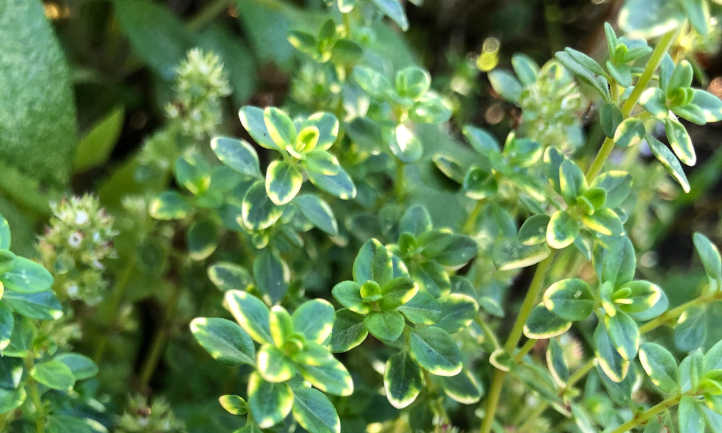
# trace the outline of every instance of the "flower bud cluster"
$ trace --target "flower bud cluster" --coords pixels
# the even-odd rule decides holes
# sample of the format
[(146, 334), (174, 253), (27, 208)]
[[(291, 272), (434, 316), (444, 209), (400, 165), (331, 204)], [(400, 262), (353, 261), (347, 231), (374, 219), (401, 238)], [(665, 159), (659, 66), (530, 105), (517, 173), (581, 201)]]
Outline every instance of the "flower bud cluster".
[(189, 51), (186, 58), (178, 67), (175, 86), (176, 100), (165, 108), (170, 119), (179, 119), (183, 133), (197, 139), (201, 139), (213, 133), (216, 127), (221, 123), (222, 115), (220, 100), (231, 93), (230, 85), (222, 63), (217, 55), (211, 52), (207, 52), (194, 48)]
[(104, 277), (105, 262), (116, 255), (112, 240), (116, 233), (113, 228), (113, 218), (102, 209), (97, 198), (91, 195), (85, 195), (81, 197), (73, 196), (51, 204), (52, 216), (45, 234), (39, 238), (37, 247), (42, 263), (55, 277), (55, 289), (60, 297), (81, 300), (90, 305), (96, 304), (102, 299), (107, 283)]

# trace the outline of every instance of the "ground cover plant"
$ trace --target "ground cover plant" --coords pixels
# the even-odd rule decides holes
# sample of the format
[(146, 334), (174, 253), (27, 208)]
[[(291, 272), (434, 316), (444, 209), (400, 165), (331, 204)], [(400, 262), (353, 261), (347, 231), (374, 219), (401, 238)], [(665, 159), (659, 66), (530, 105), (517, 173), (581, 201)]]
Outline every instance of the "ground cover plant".
[(722, 160), (717, 122), (722, 121), (722, 68), (715, 56), (721, 39), (722, 3), (705, 0), (633, 0), (563, 5), (558, 2), (481, 2), (477, 5), (399, 0), (73, 1), (6, 0), (0, 6), (0, 431), (16, 433), (188, 432), (429, 433), (455, 432), (722, 433), (722, 259), (715, 243), (722, 238), (718, 195)]

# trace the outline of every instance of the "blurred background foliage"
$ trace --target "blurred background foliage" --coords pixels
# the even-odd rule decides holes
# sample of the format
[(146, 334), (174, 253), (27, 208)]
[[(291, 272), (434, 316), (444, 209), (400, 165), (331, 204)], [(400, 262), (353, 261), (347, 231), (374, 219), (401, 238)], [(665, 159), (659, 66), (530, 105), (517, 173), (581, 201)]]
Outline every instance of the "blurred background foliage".
[[(199, 47), (218, 53), (229, 76), (233, 96), (223, 99), (221, 131), (226, 135), (249, 138), (237, 118), (240, 105), (283, 105), (292, 93), (295, 100), (313, 100), (314, 94), (298, 94), (314, 87), (295, 85), (290, 76), (312, 82), (320, 78), (302, 69), (301, 55), (286, 40), (289, 29), (315, 32), (322, 22), (323, 0), (114, 0), (45, 0), (43, 11), (35, 10), (39, 3), (22, 0), (0, 0), (0, 74), (0, 149), (0, 212), (10, 220), (18, 251), (31, 255), (36, 236), (48, 222), (50, 201), (59, 199), (69, 188), (73, 193), (98, 192), (102, 203), (111, 213), (121, 208), (122, 196), (140, 187), (133, 178), (134, 155), (166, 120), (165, 106), (172, 100), (175, 69), (190, 48)], [(522, 51), (541, 64), (566, 45), (595, 56), (605, 49), (603, 22), (616, 20), (621, 0), (415, 0), (404, 4), (411, 26), (405, 34), (393, 25), (378, 25), (378, 44), (396, 67), (416, 63), (428, 68), (434, 78), (434, 88), (441, 90), (456, 112), (447, 134), (425, 127), (425, 142), (440, 144), (460, 137), (460, 126), (471, 122), (502, 137), (519, 122), (520, 111), (494, 93), (484, 72), (498, 67), (509, 68), (511, 54)], [(665, 286), (672, 306), (692, 297), (704, 277), (692, 254), (691, 232), (706, 232), (718, 245), (722, 240), (722, 182), (722, 125), (712, 124), (702, 128), (687, 124), (700, 160), (688, 172), (693, 190), (686, 196), (661, 175), (646, 178), (657, 183), (655, 202), (642, 202), (641, 222), (635, 223), (641, 275)], [(107, 317), (118, 316), (124, 332), (112, 337), (99, 379), (107, 403), (126, 406), (117, 400), (132, 390), (147, 392), (126, 378), (136, 376), (151, 344), (150, 340), (165, 319), (161, 304), (171, 285), (156, 278), (174, 266), (173, 257), (161, 257), (151, 245), (139, 250), (137, 263), (129, 277), (129, 300), (138, 303), (135, 311), (115, 302), (100, 307)], [(155, 390), (161, 390), (190, 431), (223, 431), (224, 416), (215, 399), (219, 389), (237, 389), (243, 375), (211, 362), (198, 365), (193, 359), (205, 355), (187, 335), (171, 341), (149, 384)], [(172, 271), (169, 277), (192, 283), (189, 292), (179, 301), (179, 311), (219, 311), (220, 294), (209, 286), (202, 263)], [(695, 55), (697, 79), (709, 91), (722, 97), (722, 57), (713, 49)], [(450, 194), (430, 209), (436, 221), (458, 223), (464, 216), (458, 205), (449, 207)], [(120, 256), (126, 255), (134, 240), (117, 239)], [(510, 288), (522, 292), (530, 277), (524, 273)], [(186, 334), (187, 320), (167, 331), (175, 335)], [(19, 18), (28, 23), (22, 32), (7, 31)], [(722, 338), (722, 328), (709, 326), (711, 342)], [(83, 342), (91, 353), (101, 336), (93, 335)], [(178, 242), (160, 232), (154, 239), (160, 244)], [(142, 411), (147, 402), (136, 399), (130, 410)], [(591, 140), (599, 141), (599, 131), (586, 131)], [(462, 155), (469, 150), (453, 144), (449, 146)], [(651, 268), (664, 270), (664, 275), (648, 275)], [(132, 420), (127, 422), (127, 431), (134, 431)], [(37, 107), (37, 99), (45, 100), (45, 107)], [(648, 150), (642, 157), (653, 159)], [(590, 125), (595, 114), (588, 113)]]

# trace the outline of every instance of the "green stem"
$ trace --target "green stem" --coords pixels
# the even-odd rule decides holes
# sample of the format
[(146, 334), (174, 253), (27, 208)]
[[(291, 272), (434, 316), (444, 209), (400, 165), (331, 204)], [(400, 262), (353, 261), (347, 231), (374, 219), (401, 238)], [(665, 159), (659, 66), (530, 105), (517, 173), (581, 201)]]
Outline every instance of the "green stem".
[(485, 335), (489, 340), (491, 342), (495, 349), (499, 349), (500, 345), (494, 333), (490, 328), (487, 323), (482, 320), (477, 316), (477, 322), (480, 326)]
[(536, 344), (538, 340), (534, 339), (528, 339), (525, 343), (518, 351), (514, 356), (513, 360), (517, 364), (521, 362), (524, 357), (529, 351), (533, 349)]
[(152, 341), (150, 351), (142, 366), (140, 376), (140, 386), (141, 390), (147, 388), (149, 382), (156, 368), (165, 348), (166, 342), (170, 333), (170, 327), (174, 317), (180, 297), (181, 291), (180, 287), (174, 286), (171, 298), (168, 303), (168, 309), (165, 314), (163, 322), (157, 331)]
[(394, 193), (397, 199), (400, 201), (404, 198), (405, 192), (406, 183), (405, 174), (405, 165), (400, 159), (396, 158), (396, 173), (394, 187)]
[(653, 417), (659, 413), (678, 404), (682, 396), (681, 395), (677, 395), (664, 400), (656, 405), (641, 413), (637, 414), (634, 418), (618, 427), (609, 433), (624, 433), (638, 426), (643, 425)]
[(202, 10), (196, 15), (190, 19), (186, 25), (188, 30), (199, 30), (221, 13), (232, 3), (232, 0), (216, 0)]
[[(647, 87), (662, 59), (673, 43), (679, 33), (679, 29), (675, 29), (665, 34), (661, 37), (647, 63), (643, 72), (628, 98), (623, 105), (621, 110), (623, 119), (626, 119), (631, 113), (642, 93)], [(587, 180), (593, 179), (599, 172), (614, 148), (614, 139), (607, 137), (604, 141), (588, 170), (586, 174)]]
[(109, 323), (109, 329), (102, 335), (95, 352), (94, 357), (96, 364), (100, 364), (103, 358), (110, 334), (114, 332), (117, 327), (121, 303), (124, 297), (125, 289), (135, 268), (135, 257), (133, 256), (129, 261), (126, 266), (123, 273), (116, 282), (111, 292), (111, 302), (108, 310), (112, 317)]
[(532, 427), (535, 420), (545, 411), (548, 406), (546, 403), (541, 403), (526, 419), (526, 421), (519, 427), (518, 432), (521, 433), (525, 433)]
[(471, 235), (474, 229), (477, 218), (482, 209), (484, 201), (479, 199), (472, 210), (469, 214), (462, 227), (462, 233), (469, 235)]
[[(29, 376), (27, 384), (27, 389), (32, 402), (36, 410), (35, 419), (36, 433), (45, 433), (45, 424), (46, 420), (45, 407), (42, 402), (37, 384), (33, 378)], [(25, 368), (28, 373), (33, 369), (35, 354), (31, 351), (25, 359)]]
[[(504, 346), (505, 351), (511, 354), (521, 338), (523, 327), (534, 306), (535, 306), (543, 285), (545, 277), (554, 257), (553, 253), (537, 265), (535, 272), (523, 302), (519, 313)], [(486, 402), (486, 409), (481, 428), (481, 433), (490, 433), (504, 380), (507, 373), (500, 370), (496, 370), (493, 377), (489, 393)]]

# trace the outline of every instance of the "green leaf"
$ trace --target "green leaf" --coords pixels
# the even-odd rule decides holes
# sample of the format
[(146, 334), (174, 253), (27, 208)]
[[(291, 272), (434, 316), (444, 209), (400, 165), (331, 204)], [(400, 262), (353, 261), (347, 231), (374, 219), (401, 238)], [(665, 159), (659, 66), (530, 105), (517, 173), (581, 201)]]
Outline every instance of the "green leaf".
[(76, 353), (66, 353), (55, 356), (52, 360), (59, 361), (69, 367), (76, 381), (92, 378), (98, 374), (98, 366), (89, 358), (83, 355)]
[(348, 351), (361, 344), (366, 339), (368, 332), (364, 323), (364, 317), (349, 310), (343, 309), (337, 312), (333, 326), (330, 343), (331, 351), (335, 353), (340, 353)]
[(420, 97), (429, 90), (431, 83), (431, 77), (427, 71), (417, 66), (410, 66), (397, 71), (395, 78), (395, 85), (397, 93), (401, 96), (413, 99), (416, 99)]
[(194, 260), (205, 260), (215, 251), (218, 244), (218, 230), (215, 223), (207, 219), (199, 219), (191, 225), (186, 234), (186, 241), (190, 258)]
[(256, 297), (240, 290), (230, 290), (225, 293), (224, 300), (224, 305), (231, 313), (240, 326), (256, 341), (260, 343), (271, 343), (272, 341), (269, 326), (269, 311), (266, 305)]
[(447, 178), (459, 184), (464, 183), (465, 175), (464, 168), (459, 161), (448, 155), (437, 153), (432, 156), (432, 161), (437, 170)]
[(565, 159), (560, 166), (559, 172), (560, 186), (560, 192), (567, 203), (574, 203), (575, 199), (587, 189), (587, 186), (584, 174), (578, 166), (569, 159)]
[(288, 384), (284, 383), (273, 383), (264, 381), (260, 375), (254, 372), (250, 376), (248, 384), (248, 402), (251, 414), (259, 427), (263, 429), (271, 427), (284, 419), (291, 411), (294, 399), (292, 391)]
[(515, 73), (523, 85), (530, 85), (536, 82), (539, 71), (539, 66), (528, 55), (517, 53), (511, 56), (511, 62)]
[(236, 289), (247, 290), (253, 283), (251, 275), (245, 268), (229, 262), (218, 262), (208, 267), (208, 276), (215, 286), (224, 292), (229, 290)]
[(417, 238), (419, 244), (422, 248), (421, 254), (425, 257), (433, 260), (441, 265), (455, 268), (460, 267), (476, 256), (478, 249), (476, 241), (472, 238), (468, 236), (452, 233), (442, 230), (434, 230), (421, 235)]
[(390, 356), (386, 363), (384, 373), (384, 387), (388, 401), (397, 409), (402, 409), (413, 403), (423, 388), (424, 383), (421, 370), (417, 364), (413, 361), (407, 352), (402, 351)]
[(706, 122), (717, 122), (722, 120), (722, 100), (714, 94), (698, 89), (693, 89), (694, 96), (691, 103), (702, 111)]
[(318, 149), (305, 153), (303, 163), (306, 170), (316, 172), (325, 175), (334, 175), (339, 173), (342, 169), (336, 157), (332, 154), (326, 151), (319, 149)]
[(0, 303), (0, 353), (7, 348), (10, 343), (15, 323), (14, 317), (10, 308), (4, 303)]
[(314, 126), (318, 129), (319, 133), (318, 141), (315, 147), (322, 150), (327, 150), (332, 147), (338, 137), (339, 129), (339, 121), (334, 114), (326, 112), (317, 112), (308, 117), (303, 123), (303, 127), (310, 126)]
[(370, 307), (365, 304), (360, 292), (362, 285), (354, 281), (345, 281), (335, 285), (332, 290), (332, 294), (337, 301), (350, 310), (359, 314), (366, 314), (370, 311)]
[(591, 215), (583, 215), (581, 219), (583, 226), (588, 229), (606, 236), (619, 236), (624, 234), (624, 228), (621, 220), (615, 212), (608, 208), (603, 208), (598, 210)]
[(615, 104), (609, 103), (605, 103), (599, 108), (600, 121), (604, 135), (612, 139), (614, 136), (618, 126), (623, 121), (623, 116), (620, 109)]
[(352, 394), (354, 388), (352, 379), (345, 366), (333, 357), (329, 355), (328, 359), (321, 363), (314, 362), (313, 365), (309, 363), (302, 365), (298, 365), (298, 368), (303, 377), (315, 387), (324, 392), (330, 394), (342, 396), (348, 396)]
[(383, 341), (387, 341), (392, 342), (399, 338), (403, 331), (405, 326), (405, 321), (403, 315), (396, 311), (385, 311), (383, 312), (372, 312), (364, 319), (364, 323), (369, 332), (375, 337)]
[(579, 224), (568, 212), (559, 210), (554, 213), (551, 218), (547, 227), (546, 234), (546, 239), (549, 246), (555, 249), (562, 249), (572, 244), (579, 233)]
[(416, 329), (411, 332), (410, 341), (410, 355), (420, 366), (435, 375), (444, 376), (454, 376), (462, 370), (461, 353), (456, 343), (448, 333), (442, 329), (437, 327), (432, 326), (426, 328)]
[(669, 111), (667, 106), (666, 97), (662, 89), (655, 87), (653, 88), (649, 88), (642, 93), (639, 100), (640, 104), (644, 107), (646, 111), (653, 115), (656, 118), (663, 121), (669, 117)]
[[(555, 53), (555, 58), (566, 68), (576, 76), (596, 90), (605, 101), (609, 101), (610, 97), (608, 82), (604, 77), (606, 74), (602, 68), (592, 59), (580, 52), (568, 48), (564, 51), (559, 51)], [(591, 62), (586, 61), (587, 57)]]
[[(393, 279), (380, 287), (382, 295), (380, 299), (379, 305), (382, 310), (391, 310), (405, 304), (413, 298), (419, 290), (415, 282), (410, 277), (402, 276)], [(361, 294), (364, 298), (364, 288), (371, 283), (375, 284), (375, 282), (366, 282), (362, 288)]]
[(35, 1), (4, 2), (0, 19), (0, 26), (3, 36), (0, 41), (0, 83), (0, 126), (0, 161), (30, 177), (50, 184), (59, 186), (67, 183), (76, 142), (76, 113), (70, 73), (61, 48), (45, 15), (42, 2)]
[(541, 244), (546, 241), (546, 233), (550, 218), (548, 215), (542, 214), (536, 214), (526, 219), (520, 228), (518, 234), (518, 238), (522, 245), (526, 245), (528, 246)]
[(266, 249), (255, 258), (253, 265), (253, 274), (258, 288), (265, 298), (269, 300), (271, 304), (279, 302), (285, 295), (288, 289), (290, 278), (290, 272), (287, 264), (283, 261), (281, 257), (270, 249)]
[(676, 156), (665, 145), (655, 138), (648, 135), (646, 139), (652, 152), (660, 163), (664, 166), (682, 188), (685, 193), (689, 193), (691, 188), (682, 166)]
[(409, 207), (405, 212), (399, 222), (399, 233), (409, 233), (416, 236), (431, 230), (433, 228), (431, 217), (425, 206), (417, 204)]
[(511, 74), (505, 71), (496, 69), (488, 73), (488, 77), (492, 87), (501, 97), (510, 102), (518, 104), (521, 97), (522, 89), (521, 83)]
[(243, 199), (242, 206), (242, 216), (244, 224), (251, 230), (263, 230), (272, 226), (281, 216), (283, 212), (283, 208), (276, 206), (266, 194), (266, 188), (263, 181), (259, 180), (254, 183), (246, 192)]
[(278, 148), (283, 149), (290, 145), (291, 147), (295, 142), (297, 133), (295, 125), (291, 118), (282, 110), (275, 107), (266, 107), (264, 110), (264, 122), (269, 136)]
[(253, 177), (261, 177), (258, 156), (255, 150), (248, 141), (232, 138), (219, 136), (212, 139), (210, 144), (211, 148), (221, 162), (239, 173)]
[(183, 58), (187, 50), (192, 47), (192, 37), (185, 29), (182, 22), (166, 8), (154, 3), (142, 0), (117, 0), (113, 2), (116, 16), (121, 27), (128, 37), (134, 52), (158, 74), (165, 80), (170, 80), (175, 74), (177, 65)]
[(484, 393), (483, 383), (467, 368), (464, 368), (461, 373), (450, 377), (441, 377), (440, 382), (444, 393), (452, 399), (463, 404), (475, 404), (480, 400)]
[(549, 287), (545, 292), (543, 298), (543, 302), (547, 309), (563, 319), (569, 321), (578, 321), (586, 319), (591, 313), (595, 303), (594, 298), (592, 297), (589, 285), (583, 280), (576, 278), (572, 278), (556, 282)]
[(625, 359), (631, 361), (636, 357), (640, 342), (640, 335), (638, 327), (636, 323), (630, 316), (618, 310), (614, 316), (604, 316), (604, 324), (610, 338), (618, 353)]
[(677, 120), (670, 118), (665, 121), (666, 135), (672, 149), (681, 162), (688, 166), (692, 166), (696, 164), (696, 154), (691, 140), (684, 126)]
[(708, 23), (710, 19), (710, 13), (708, 3), (703, 0), (682, 0), (681, 3), (687, 17), (694, 28), (700, 35), (707, 35), (709, 32), (709, 27)]
[(13, 390), (2, 388), (0, 388), (0, 414), (4, 414), (9, 412), (21, 406), (24, 402), (27, 396), (26, 392), (24, 388), (20, 388)]
[(637, 118), (628, 118), (621, 122), (618, 127), (617, 127), (613, 138), (615, 145), (624, 148), (636, 146), (645, 138), (646, 130), (643, 122)]
[(409, 24), (405, 13), (403, 7), (399, 1), (400, 0), (371, 0), (378, 9), (390, 18), (404, 31), (408, 30)]
[(532, 339), (546, 339), (563, 334), (571, 327), (571, 322), (565, 320), (553, 313), (541, 303), (533, 308), (524, 326), (523, 331), (524, 335)]
[(366, 241), (359, 251), (353, 263), (353, 277), (356, 282), (363, 283), (367, 281), (375, 281), (380, 284), (384, 284), (389, 281), (394, 277), (393, 257), (390, 251), (376, 239), (371, 239)]
[(270, 344), (264, 344), (259, 350), (257, 356), (257, 370), (265, 381), (274, 383), (285, 382), (295, 375), (296, 371), (292, 362), (280, 349)]
[(685, 396), (681, 398), (678, 409), (679, 433), (700, 433), (705, 431), (705, 419), (703, 410), (694, 397)]
[(5, 356), (23, 358), (27, 356), (37, 334), (37, 329), (32, 319), (22, 316), (14, 317), (14, 324), (10, 340), (10, 344), (3, 350), (2, 355)]
[(63, 310), (61, 305), (52, 290), (38, 292), (26, 293), (11, 291), (5, 291), (3, 299), (16, 313), (33, 319), (44, 320), (56, 320), (63, 316)]
[(241, 397), (237, 395), (221, 395), (219, 398), (219, 403), (223, 408), (225, 410), (232, 415), (241, 416), (246, 414), (248, 410), (248, 406), (245, 400)]
[(54, 413), (47, 418), (47, 433), (108, 433), (108, 430), (99, 422), (91, 418), (80, 418), (76, 416), (64, 415)]
[(599, 246), (595, 251), (594, 263), (596, 271), (601, 282), (610, 282), (615, 287), (633, 279), (636, 268), (636, 258), (634, 248), (629, 237), (623, 237), (613, 240), (606, 248)]
[(210, 354), (213, 359), (234, 364), (242, 364), (255, 365), (256, 361), (255, 356), (255, 347), (251, 338), (235, 322), (220, 318), (211, 318), (199, 317), (192, 320), (190, 324), (190, 329), (197, 342)]
[(290, 340), (295, 333), (293, 321), (287, 310), (280, 305), (274, 305), (271, 309), (269, 317), (269, 327), (272, 339), (276, 347), (284, 347), (284, 344)]
[(428, 291), (421, 291), (420, 289), (412, 299), (398, 308), (411, 323), (418, 325), (432, 325), (437, 323), (443, 312), (442, 306), (438, 300)]
[(625, 378), (629, 370), (630, 361), (622, 357), (618, 352), (604, 326), (600, 323), (597, 327), (593, 335), (594, 341), (596, 359), (599, 367), (610, 380), (616, 383), (622, 382)]
[(466, 173), (463, 179), (463, 190), (466, 196), (474, 200), (482, 200), (492, 196), (498, 192), (498, 185), (496, 179), (486, 170), (478, 167), (472, 166)]
[(404, 124), (399, 124), (393, 131), (392, 137), (390, 139), (389, 145), (392, 152), (397, 158), (406, 163), (411, 163), (420, 159), (423, 153), (423, 145), (416, 135), (412, 128)]
[(642, 366), (652, 382), (658, 389), (665, 393), (672, 393), (678, 389), (679, 375), (676, 361), (673, 355), (661, 345), (654, 343), (644, 343), (640, 349), (639, 358)]
[(385, 76), (373, 69), (363, 66), (356, 66), (353, 71), (352, 76), (353, 80), (367, 93), (374, 98), (384, 99), (393, 92), (391, 84)]
[(706, 274), (711, 281), (715, 281), (718, 286), (722, 283), (722, 260), (718, 249), (703, 233), (695, 232), (693, 236), (693, 243), (703, 265)]
[(303, 194), (298, 196), (294, 199), (294, 203), (298, 206), (302, 213), (313, 225), (332, 236), (338, 235), (338, 225), (332, 209), (327, 203), (316, 195), (312, 194)]
[(680, 378), (679, 382), (682, 392), (688, 392), (697, 389), (704, 373), (705, 361), (702, 351), (698, 348), (693, 351), (686, 357), (682, 361), (679, 366), (679, 374)]
[(316, 299), (307, 301), (300, 305), (294, 312), (292, 316), (293, 324), (296, 331), (302, 333), (307, 340), (313, 341), (319, 344), (324, 344), (332, 332), (334, 324), (335, 315), (335, 311), (332, 305), (327, 301), (320, 299)]
[(268, 196), (275, 205), (283, 205), (291, 201), (299, 192), (303, 183), (303, 176), (300, 170), (290, 163), (285, 161), (275, 160), (267, 168), (265, 185)]
[(309, 165), (307, 158), (305, 166), (306, 172), (310, 181), (318, 188), (343, 200), (348, 200), (356, 197), (357, 191), (352, 179), (344, 169), (339, 166), (337, 172), (333, 174), (327, 174)]
[(53, 283), (53, 277), (43, 266), (31, 260), (18, 256), (14, 256), (11, 263), (11, 268), (0, 275), (0, 280), (4, 285), (6, 290), (9, 290), (22, 293), (32, 293), (49, 290)]
[(474, 149), (480, 154), (485, 155), (492, 152), (496, 153), (500, 152), (500, 147), (496, 138), (486, 131), (480, 128), (475, 127), (471, 125), (465, 125), (463, 128), (463, 133), (466, 138)]
[(674, 339), (676, 347), (681, 350), (687, 352), (691, 351), (703, 345), (707, 338), (708, 331), (706, 322), (707, 320), (706, 308), (698, 306), (693, 306), (686, 310), (679, 318), (674, 330)]
[(520, 242), (504, 242), (500, 245), (498, 245), (496, 251), (493, 251), (493, 259), (494, 263), (500, 271), (506, 271), (531, 266), (542, 261), (549, 256), (550, 251), (546, 244), (539, 244), (530, 246), (521, 244)]
[(455, 293), (451, 293), (439, 299), (439, 304), (441, 311), (435, 325), (451, 334), (459, 331), (469, 326), (476, 316), (478, 312), (478, 305), (472, 297), (464, 294)]
[(0, 250), (9, 250), (11, 245), (12, 238), (9, 224), (7, 220), (0, 214)]
[(664, 0), (628, 0), (624, 5), (619, 14), (619, 24), (622, 30), (628, 33), (628, 37), (648, 39), (660, 36), (665, 33), (679, 27), (684, 19), (684, 15), (680, 7), (678, 2), (671, 2)]
[(611, 170), (603, 173), (596, 177), (591, 186), (593, 188), (603, 188), (606, 192), (605, 206), (611, 208), (616, 208), (622, 205), (631, 192), (631, 184), (632, 180), (630, 175), (626, 172), (618, 170)]
[(244, 106), (238, 112), (241, 123), (254, 140), (261, 146), (268, 149), (280, 150), (281, 148), (274, 143), (266, 126), (265, 121), (264, 111), (258, 107), (250, 106)]
[(299, 388), (293, 390), (294, 395), (293, 408), (292, 412), (294, 418), (305, 430), (315, 433), (341, 433), (341, 425), (340, 420), (333, 405), (323, 393), (311, 388)]
[(410, 119), (416, 122), (422, 123), (439, 124), (448, 121), (453, 113), (444, 101), (445, 100), (434, 91), (427, 92), (417, 100), (409, 114)]
[(628, 313), (638, 313), (646, 311), (652, 308), (660, 299), (662, 295), (662, 290), (657, 285), (645, 280), (630, 281), (622, 285), (612, 296), (613, 301), (617, 304), (617, 308)]
[(74, 385), (76, 380), (70, 367), (60, 360), (50, 360), (35, 365), (30, 371), (30, 376), (39, 383), (53, 389), (63, 391), (70, 391)]
[(74, 153), (73, 166), (73, 170), (75, 173), (87, 171), (88, 169), (99, 166), (107, 162), (114, 147), (121, 133), (124, 119), (124, 107), (120, 106), (113, 109), (99, 121), (93, 125), (92, 129), (79, 141)]
[(565, 386), (569, 378), (569, 368), (564, 356), (564, 348), (563, 348), (559, 338), (554, 338), (549, 340), (549, 344), (546, 351), (545, 356), (547, 367), (557, 385), (563, 387)]
[(152, 217), (159, 220), (169, 220), (182, 219), (188, 216), (192, 209), (190, 205), (182, 195), (174, 191), (166, 191), (161, 193), (152, 199), (149, 205), (149, 212)]

